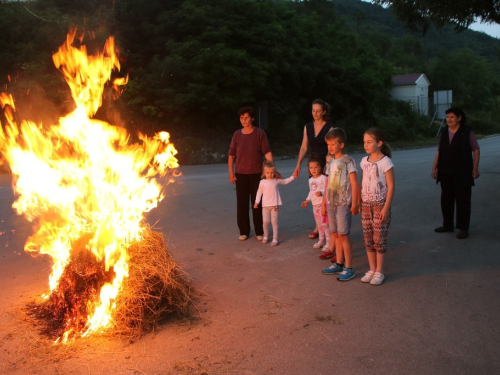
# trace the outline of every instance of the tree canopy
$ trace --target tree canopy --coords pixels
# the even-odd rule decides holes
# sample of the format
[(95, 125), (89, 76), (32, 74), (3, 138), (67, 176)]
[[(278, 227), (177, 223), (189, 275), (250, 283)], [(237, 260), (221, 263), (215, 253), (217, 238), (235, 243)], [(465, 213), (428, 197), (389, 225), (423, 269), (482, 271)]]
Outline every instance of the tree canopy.
[(153, 116), (160, 114), (172, 122), (192, 126), (202, 122), (208, 126), (220, 126), (228, 121), (228, 116), (234, 118), (234, 109), (243, 103), (265, 101), (281, 112), (281, 121), (289, 121), (290, 114), (318, 97), (328, 98), (338, 118), (357, 113), (370, 117), (371, 109), (383, 100), (390, 85), (389, 67), (377, 56), (373, 55), (371, 47), (349, 31), (335, 13), (334, 2), (317, 1), (317, 6), (307, 2), (232, 0), (207, 1), (195, 0), (151, 4), (144, 0), (125, 1), (117, 3), (116, 18), (118, 24), (137, 25), (133, 28), (123, 28), (118, 36), (129, 52), (130, 62), (134, 67), (134, 78), (123, 97), (144, 113)]
[[(77, 27), (89, 52), (101, 47), (108, 36), (114, 35), (121, 59), (122, 75), (129, 74), (129, 80), (120, 99), (112, 104), (120, 107), (124, 127), (145, 132), (168, 130), (175, 137), (197, 137), (207, 142), (218, 137), (229, 137), (239, 126), (236, 111), (240, 106), (266, 102), (269, 113), (268, 134), (271, 140), (296, 145), (300, 140), (304, 123), (311, 120), (310, 106), (313, 99), (322, 98), (332, 106), (332, 122), (345, 128), (350, 139), (357, 139), (368, 126), (380, 126), (392, 137), (420, 136), (428, 132), (428, 119), (415, 120), (415, 115), (406, 103), (393, 104), (390, 100), (391, 74), (424, 73), (430, 78), (432, 90), (454, 89), (454, 100), (469, 111), (480, 111), (486, 129), (490, 129), (500, 110), (498, 99), (500, 92), (498, 41), (484, 34), (471, 31), (456, 34), (448, 24), (437, 30), (432, 26), (426, 35), (412, 34), (395, 18), (390, 10), (366, 2), (349, 0), (178, 0), (160, 1), (138, 0), (103, 0), (97, 1), (39, 0), (16, 2), (0, 0), (0, 81), (3, 90), (10, 90), (18, 102), (18, 110), (40, 118), (46, 107), (56, 117), (70, 105), (69, 90), (53, 65), (51, 56), (63, 42), (70, 27)], [(103, 117), (109, 113), (102, 109), (97, 115)]]
[(458, 30), (468, 28), (471, 24), (477, 20), (487, 23), (496, 23), (500, 24), (500, 0), (442, 0), (438, 1), (434, 0), (372, 0), (372, 2), (381, 5), (389, 5), (398, 17), (412, 29), (422, 29), (425, 33), (432, 24), (442, 27), (450, 22), (455, 23)]

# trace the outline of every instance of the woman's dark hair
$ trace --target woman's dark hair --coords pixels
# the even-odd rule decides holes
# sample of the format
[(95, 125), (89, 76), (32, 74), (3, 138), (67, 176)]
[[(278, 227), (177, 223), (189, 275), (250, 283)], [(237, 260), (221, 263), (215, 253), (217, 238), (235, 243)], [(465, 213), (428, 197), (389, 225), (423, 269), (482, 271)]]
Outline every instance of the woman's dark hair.
[(320, 99), (317, 99), (312, 102), (312, 105), (317, 104), (321, 106), (323, 111), (325, 111), (324, 115), (322, 117), (323, 121), (329, 121), (330, 117), (330, 108), (329, 104), (324, 101)]
[(452, 113), (456, 115), (457, 117), (461, 117), (459, 121), (461, 125), (465, 125), (466, 123), (466, 116), (464, 112), (461, 108), (457, 107), (451, 107), (444, 112), (447, 114)]
[(392, 157), (392, 153), (390, 148), (388, 144), (385, 142), (385, 138), (381, 130), (377, 128), (371, 128), (367, 130), (366, 130), (364, 134), (368, 134), (369, 135), (377, 142), (382, 142), (382, 145), (380, 149), (382, 153), (390, 158)]
[(237, 112), (238, 116), (240, 116), (246, 113), (250, 114), (249, 115), (252, 119), (255, 117), (255, 113), (254, 108), (249, 106), (247, 106), (240, 108)]

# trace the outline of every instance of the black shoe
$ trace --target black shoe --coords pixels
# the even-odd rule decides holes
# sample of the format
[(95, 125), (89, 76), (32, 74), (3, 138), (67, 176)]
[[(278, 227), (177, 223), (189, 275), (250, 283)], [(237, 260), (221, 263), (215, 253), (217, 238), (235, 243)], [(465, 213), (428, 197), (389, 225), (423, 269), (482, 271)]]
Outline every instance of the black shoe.
[(437, 233), (452, 232), (455, 230), (452, 228), (447, 228), (443, 226), (440, 227), (436, 228), (435, 227), (435, 232)]
[(456, 237), (459, 239), (464, 239), (468, 238), (469, 234), (468, 231), (465, 231), (461, 230), (457, 233)]

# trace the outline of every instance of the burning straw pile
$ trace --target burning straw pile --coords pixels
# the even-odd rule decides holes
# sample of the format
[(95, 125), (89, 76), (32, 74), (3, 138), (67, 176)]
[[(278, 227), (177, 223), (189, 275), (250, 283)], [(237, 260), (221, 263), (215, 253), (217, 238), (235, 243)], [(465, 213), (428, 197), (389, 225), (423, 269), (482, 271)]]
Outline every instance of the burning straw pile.
[(4, 109), (5, 125), (0, 126), (0, 151), (11, 168), (16, 199), (13, 205), (16, 213), (35, 223), (36, 233), (29, 237), (25, 245), (26, 252), (51, 256), (52, 272), (49, 278), (50, 294), (45, 302), (33, 305), (31, 311), (48, 322), (47, 334), (62, 337), (63, 342), (71, 337), (84, 336), (111, 330), (135, 336), (143, 331), (152, 329), (171, 313), (187, 314), (191, 297), (191, 288), (182, 271), (168, 253), (162, 236), (143, 226), (145, 219), (144, 214), (157, 206), (164, 197), (164, 185), (171, 182), (179, 165), (175, 157), (177, 153), (168, 132), (162, 131), (151, 137), (139, 133), (137, 142), (133, 143), (126, 129), (94, 118), (102, 103), (102, 95), (105, 87), (112, 86), (118, 96), (127, 81), (127, 77), (110, 80), (112, 71), (121, 69), (113, 37), (108, 38), (101, 52), (89, 56), (81, 34), (78, 38), (73, 29), (52, 58), (70, 88), (75, 108), (55, 124), (44, 126), (18, 118), (13, 95), (0, 92), (0, 106)]
[[(128, 249), (130, 270), (128, 278), (124, 280), (121, 290), (115, 301), (115, 307), (112, 314), (112, 321), (107, 332), (123, 334), (135, 338), (148, 331), (152, 330), (172, 315), (188, 316), (193, 295), (193, 289), (185, 274), (169, 253), (161, 234), (147, 229), (141, 242), (132, 244)], [(29, 306), (29, 312), (39, 319), (47, 323), (44, 333), (52, 337), (61, 337), (64, 332), (79, 333), (84, 333), (89, 313), (89, 301), (99, 300), (99, 291), (103, 285), (113, 279), (114, 274), (112, 270), (106, 272), (103, 264), (97, 262), (93, 256), (82, 251), (71, 259), (62, 276), (59, 284), (47, 300), (41, 303), (34, 303)]]

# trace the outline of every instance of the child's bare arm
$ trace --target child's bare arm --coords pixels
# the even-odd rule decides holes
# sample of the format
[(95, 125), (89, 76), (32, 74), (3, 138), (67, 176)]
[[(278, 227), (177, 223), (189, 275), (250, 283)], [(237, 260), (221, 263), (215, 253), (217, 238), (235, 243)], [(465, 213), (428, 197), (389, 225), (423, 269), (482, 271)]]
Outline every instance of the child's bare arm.
[(355, 215), (359, 212), (358, 195), (358, 188), (357, 173), (352, 171), (349, 175), (349, 180), (350, 178), (352, 197), (351, 212), (354, 216)]
[[(361, 183), (358, 186), (358, 193), (356, 198), (357, 200), (358, 208), (362, 207), (361, 206), (361, 194), (362, 186), (363, 172), (361, 169), (360, 175), (360, 179)], [(354, 197), (353, 198), (354, 200)]]
[(327, 215), (327, 198), (326, 200), (327, 195), (328, 183), (325, 183), (325, 187), (323, 195), (322, 206), (322, 210), (321, 212), (323, 216), (326, 215)]
[(380, 219), (383, 220), (386, 218), (390, 209), (394, 195), (395, 189), (395, 187), (394, 168), (392, 168), (385, 172), (385, 173), (387, 185), (388, 188), (386, 200), (383, 208), (380, 213)]

